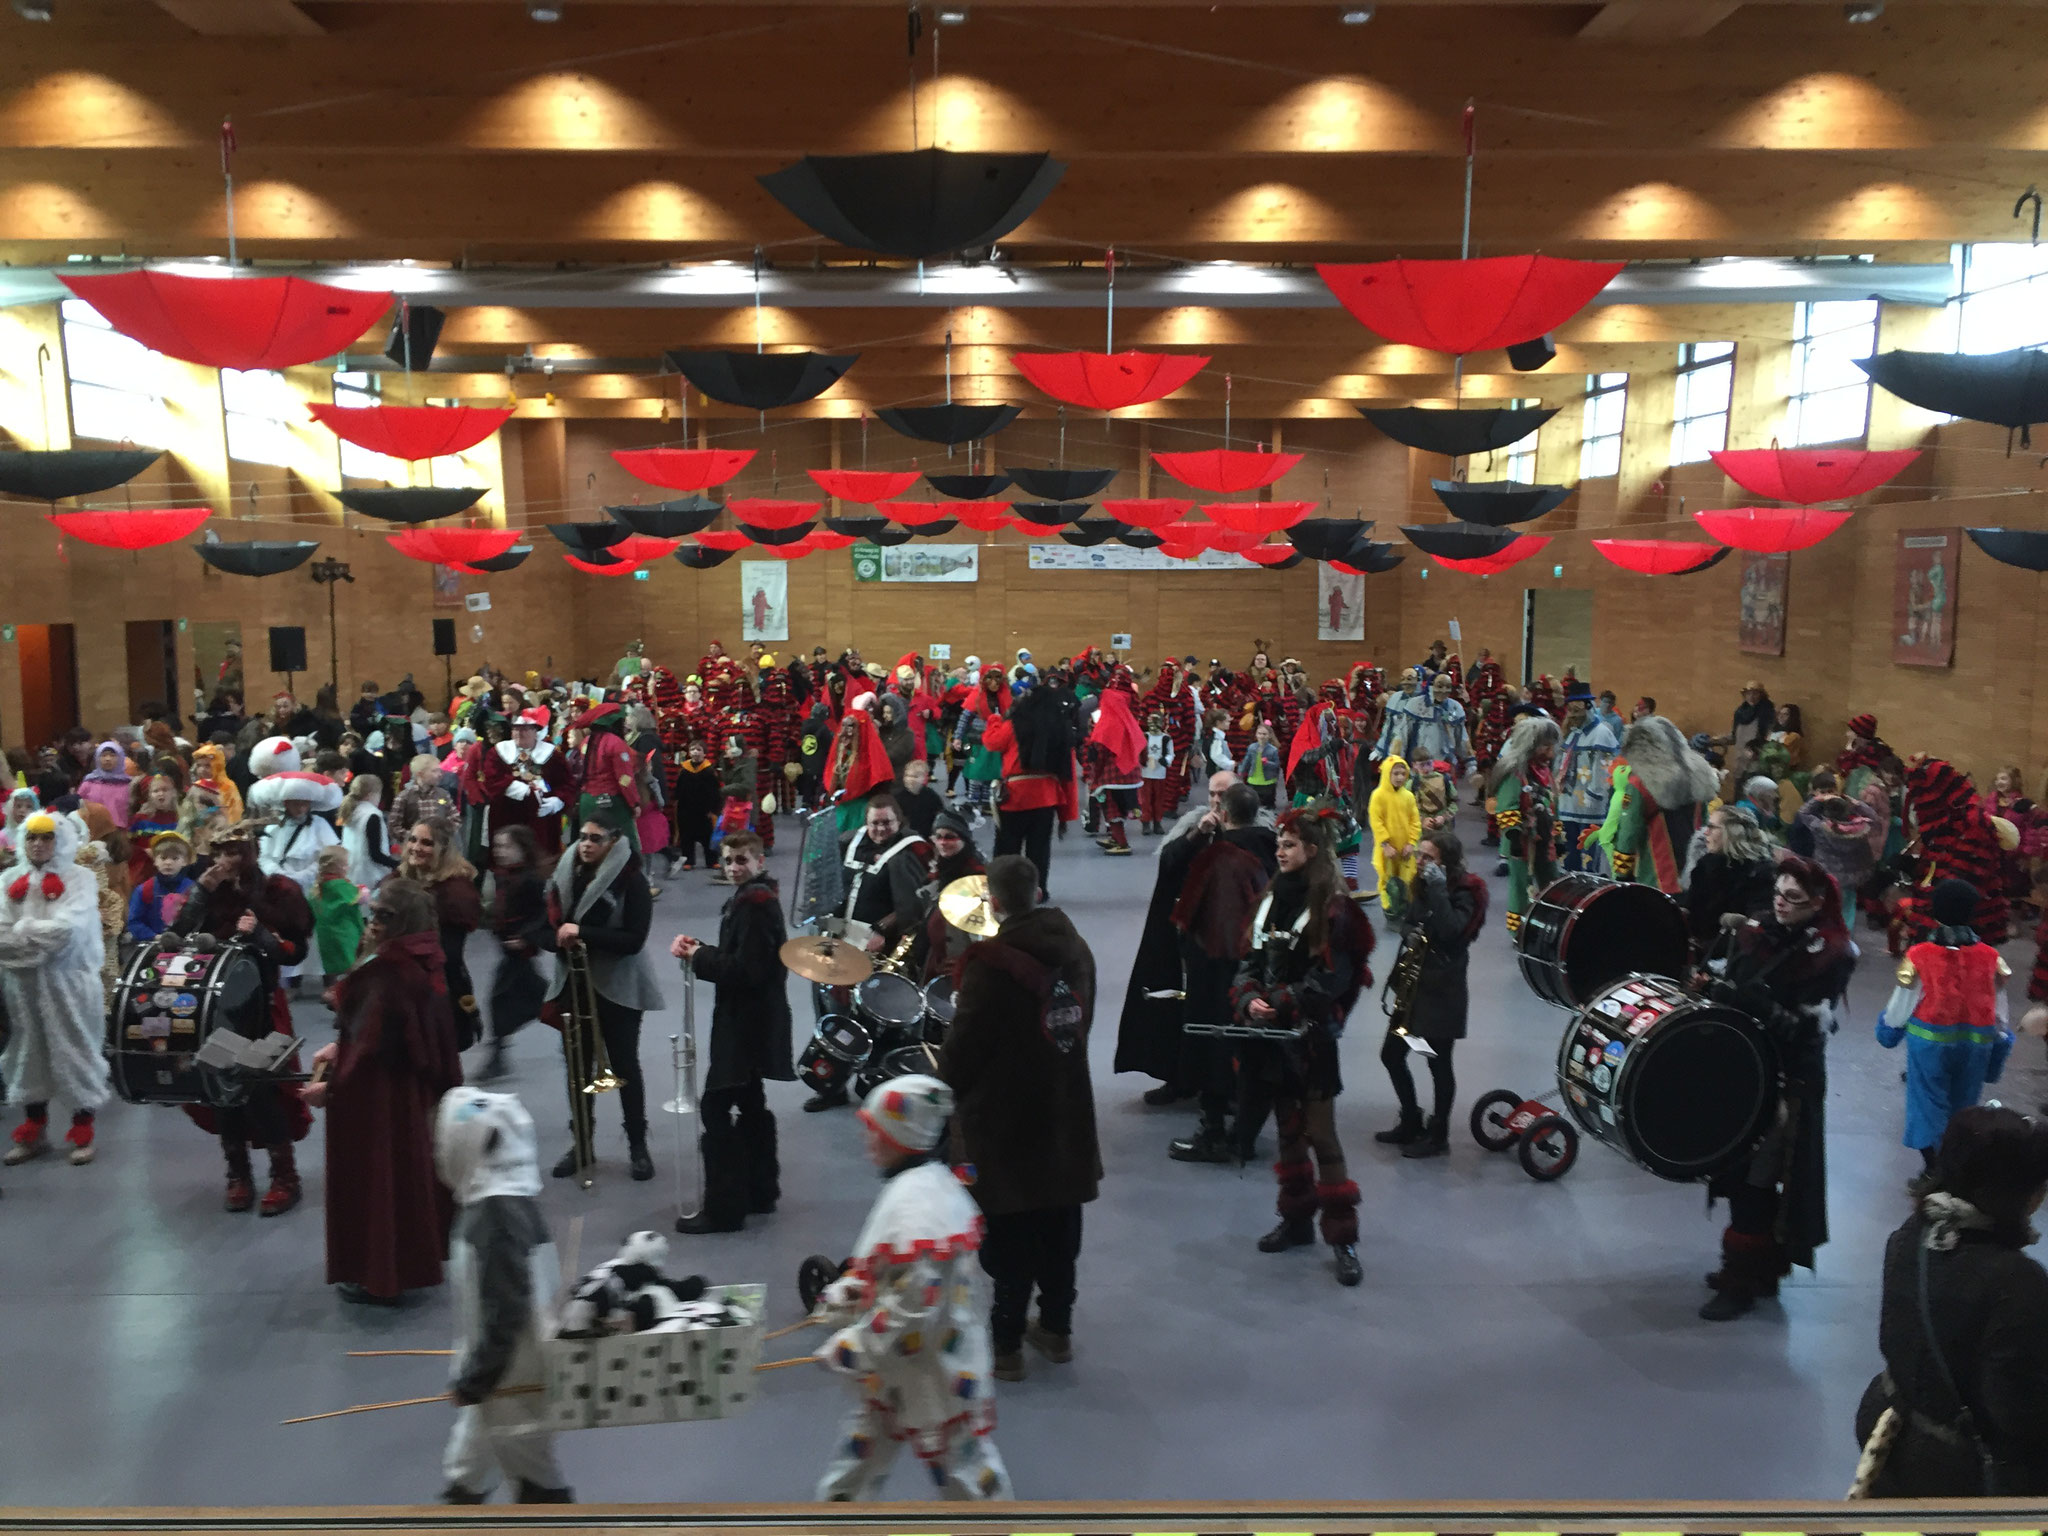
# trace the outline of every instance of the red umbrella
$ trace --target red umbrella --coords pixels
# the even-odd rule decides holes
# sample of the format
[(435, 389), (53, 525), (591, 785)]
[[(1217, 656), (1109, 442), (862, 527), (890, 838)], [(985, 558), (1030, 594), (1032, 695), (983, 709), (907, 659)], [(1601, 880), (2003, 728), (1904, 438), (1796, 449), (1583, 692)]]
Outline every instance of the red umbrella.
[(876, 504), (903, 495), (920, 477), (920, 472), (915, 469), (901, 472), (844, 470), (808, 470), (807, 474), (825, 495), (860, 504)]
[(513, 415), (511, 408), (404, 406), (353, 408), (317, 403), (308, 405), (309, 414), (343, 440), (385, 456), (405, 460), (420, 460), (458, 453), (485, 440)]
[(505, 554), (520, 538), (519, 530), (445, 528), (416, 528), (387, 536), (387, 542), (399, 552), (411, 558), (431, 563), (465, 564)]
[(150, 270), (99, 276), (59, 276), (73, 293), (93, 306), (116, 330), (165, 355), (215, 368), (280, 369), (311, 363), (341, 353), (375, 323), (391, 304), (390, 292), (364, 292), (319, 284), (300, 277), (191, 277)]
[(1152, 530), (1170, 543), (1195, 544), (1204, 548), (1209, 547), (1214, 537), (1226, 531), (1211, 523), (1185, 520), (1155, 526)]
[(702, 547), (730, 553), (750, 546), (752, 542), (745, 534), (737, 531), (704, 531), (695, 536), (697, 544)]
[(1767, 499), (1808, 505), (1852, 498), (1889, 482), (1919, 457), (1919, 450), (1783, 449), (1774, 444), (1767, 449), (1713, 451), (1712, 460), (1743, 489)]
[(1156, 529), (1186, 517), (1196, 506), (1192, 501), (1169, 498), (1147, 498), (1141, 499), (1105, 500), (1099, 504), (1104, 514), (1134, 527)]
[(1268, 502), (1206, 503), (1202, 509), (1212, 520), (1229, 528), (1245, 532), (1254, 532), (1260, 537), (1289, 527), (1306, 517), (1318, 504), (1311, 501), (1272, 501)]
[(848, 548), (858, 540), (854, 536), (828, 531), (820, 530), (808, 536), (813, 549), (821, 551), (835, 551)]
[(1811, 547), (1840, 529), (1852, 514), (1846, 511), (1818, 511), (1801, 508), (1751, 508), (1700, 511), (1692, 514), (1705, 532), (1724, 544), (1753, 553), (1783, 553)]
[(755, 456), (754, 450), (656, 448), (640, 450), (616, 450), (611, 454), (615, 461), (630, 474), (648, 484), (685, 491), (699, 491), (727, 482), (736, 476)]
[(642, 535), (633, 535), (607, 548), (606, 552), (618, 559), (637, 564), (644, 563), (671, 555), (681, 544), (681, 539), (665, 539)]
[(951, 503), (946, 508), (947, 512), (970, 529), (982, 532), (995, 532), (1014, 525), (1008, 503), (998, 500), (977, 500)]
[(1165, 538), (1159, 547), (1161, 553), (1171, 559), (1186, 561), (1199, 558), (1209, 547), (1206, 540)]
[(1646, 575), (1663, 575), (1676, 574), (1700, 568), (1721, 552), (1713, 546), (1687, 541), (1606, 539), (1594, 539), (1591, 545), (1604, 557), (1617, 566)]
[(211, 515), (211, 507), (185, 508), (92, 510), (45, 514), (62, 533), (94, 545), (133, 551), (174, 542), (199, 529)]
[(1252, 450), (1217, 449), (1194, 452), (1153, 454), (1154, 462), (1172, 478), (1198, 489), (1221, 495), (1234, 495), (1273, 484), (1301, 461), (1304, 455)]
[(756, 498), (738, 498), (727, 501), (728, 509), (733, 513), (735, 522), (768, 529), (789, 528), (818, 517), (822, 509), (822, 502)]
[(1537, 554), (1551, 542), (1550, 536), (1522, 535), (1495, 554), (1468, 558), (1455, 558), (1435, 557), (1440, 564), (1454, 570), (1472, 574), (1496, 574)]
[(1046, 354), (1013, 354), (1012, 362), (1031, 383), (1052, 398), (1078, 407), (1108, 411), (1158, 400), (1181, 388), (1207, 365), (1211, 358), (1137, 351), (1112, 353), (1078, 352)]
[(954, 506), (944, 503), (916, 502), (897, 500), (879, 500), (872, 503), (878, 513), (905, 527), (922, 527), (957, 516)]
[(1290, 544), (1266, 544), (1262, 543), (1240, 552), (1248, 559), (1261, 566), (1274, 566), (1283, 564), (1298, 554)]
[(1458, 355), (1508, 347), (1544, 335), (1585, 307), (1624, 268), (1624, 262), (1591, 262), (1532, 255), (1449, 260), (1395, 260), (1360, 264), (1319, 264), (1316, 270), (1342, 305), (1361, 323), (1388, 340)]
[(1227, 527), (1215, 527), (1208, 537), (1209, 548), (1228, 553), (1244, 553), (1259, 545), (1266, 535), (1267, 530), (1253, 529), (1234, 529)]
[(591, 574), (610, 577), (619, 577), (638, 569), (641, 562), (616, 559), (608, 564), (601, 564), (569, 554), (564, 554), (561, 558), (575, 569)]

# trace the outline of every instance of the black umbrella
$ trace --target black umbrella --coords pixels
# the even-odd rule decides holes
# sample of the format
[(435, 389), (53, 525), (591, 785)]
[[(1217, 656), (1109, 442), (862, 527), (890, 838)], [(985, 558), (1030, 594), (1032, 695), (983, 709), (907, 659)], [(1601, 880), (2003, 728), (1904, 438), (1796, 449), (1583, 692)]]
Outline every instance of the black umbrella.
[(701, 546), (684, 546), (673, 551), (673, 558), (687, 569), (703, 570), (715, 567), (730, 559), (736, 551), (715, 549)]
[(1115, 541), (1128, 547), (1140, 549), (1152, 549), (1161, 547), (1165, 542), (1164, 537), (1156, 532), (1144, 529), (1132, 529), (1114, 536)]
[(807, 352), (761, 353), (742, 351), (705, 351), (673, 350), (663, 356), (707, 397), (758, 412), (806, 402), (829, 388), (858, 361), (859, 354), (829, 355)]
[(1996, 354), (1978, 355), (1895, 350), (1856, 363), (1874, 382), (1900, 398), (1926, 409), (2020, 430), (2020, 444), (2030, 446), (2030, 425), (2048, 421), (2048, 355), (2037, 349), (2020, 349)]
[(931, 522), (910, 526), (907, 531), (915, 538), (931, 538), (949, 533), (959, 526), (958, 519), (939, 519)]
[(417, 524), (456, 514), (475, 504), (485, 493), (486, 488), (402, 487), (343, 489), (334, 493), (345, 507), (362, 515), (390, 523)]
[(878, 516), (861, 516), (857, 517), (829, 517), (823, 520), (830, 531), (882, 546), (895, 546), (907, 543), (913, 535), (912, 529), (891, 524), (887, 518)]
[(1082, 547), (1093, 547), (1130, 532), (1130, 526), (1114, 519), (1105, 518), (1084, 518), (1060, 530), (1059, 537), (1069, 544)]
[(192, 546), (203, 561), (226, 573), (256, 577), (275, 575), (304, 564), (318, 547), (318, 541), (260, 541), (230, 542), (211, 540)]
[(591, 549), (575, 553), (572, 545), (572, 557), (587, 565), (599, 567), (612, 567), (626, 564), (623, 558), (605, 549)]
[(1459, 482), (1432, 478), (1431, 485), (1439, 499), (1454, 516), (1490, 527), (1500, 527), (1530, 521), (1549, 513), (1572, 494), (1573, 486), (1534, 485), (1513, 481), (1483, 482)]
[(2037, 572), (2048, 571), (2048, 532), (2002, 528), (1973, 528), (1963, 530), (1986, 555), (2002, 563)]
[(1006, 405), (980, 405), (948, 404), (922, 407), (887, 407), (876, 410), (876, 417), (899, 434), (915, 439), (953, 446), (986, 438), (1010, 424), (1021, 412), (1021, 407)]
[(1520, 536), (1508, 531), (1473, 523), (1454, 522), (1446, 524), (1420, 525), (1402, 525), (1401, 530), (1410, 543), (1427, 554), (1443, 558), (1476, 559), (1499, 553)]
[(755, 544), (766, 546), (782, 546), (794, 544), (811, 532), (815, 525), (815, 521), (805, 521), (786, 528), (768, 528), (742, 523), (736, 525), (739, 531)]
[(89, 494), (125, 484), (162, 457), (162, 450), (92, 450), (0, 451), (0, 494), (45, 501)]
[(1113, 468), (1040, 469), (1012, 468), (1005, 471), (1018, 488), (1030, 496), (1048, 501), (1083, 501), (1094, 497), (1114, 480), (1118, 472)]
[(951, 499), (980, 500), (993, 498), (1012, 483), (1008, 474), (999, 473), (990, 475), (926, 475), (925, 479), (939, 494)]
[(1368, 535), (1375, 523), (1348, 519), (1317, 518), (1302, 520), (1283, 530), (1283, 534), (1293, 546), (1307, 558), (1319, 560), (1344, 559), (1346, 552)]
[(501, 572), (515, 569), (524, 563), (534, 550), (532, 544), (518, 544), (511, 547), (499, 555), (465, 562), (471, 569), (489, 572)]
[(608, 506), (603, 509), (613, 520), (634, 534), (665, 539), (689, 536), (704, 529), (725, 508), (721, 502), (694, 494), (682, 498), (647, 504)]
[(808, 156), (786, 168), (757, 178), (766, 190), (807, 226), (848, 247), (919, 260), (992, 244), (1024, 222), (1058, 183), (1066, 167), (1046, 153), (956, 152), (932, 148), (906, 152), (842, 156)]
[(1052, 528), (1079, 521), (1089, 509), (1090, 503), (1086, 502), (1018, 502), (1012, 503), (1011, 510), (1019, 519), (1039, 527)]
[(1718, 564), (1734, 552), (1732, 547), (1724, 546), (1697, 565), (1688, 568), (1675, 574), (1682, 577), (1697, 574)]
[(1405, 555), (1398, 553), (1392, 544), (1372, 541), (1367, 541), (1343, 559), (1342, 563), (1367, 573), (1378, 574), (1390, 571), (1403, 562)]
[(1290, 569), (1299, 564), (1306, 558), (1298, 550), (1277, 561), (1259, 562), (1265, 569), (1274, 570), (1283, 570)]
[(1414, 407), (1377, 409), (1359, 406), (1360, 413), (1387, 436), (1407, 447), (1449, 456), (1463, 456), (1503, 448), (1537, 431), (1558, 409), (1427, 409)]
[(545, 529), (572, 553), (588, 559), (632, 536), (632, 530), (620, 523), (607, 521), (544, 524)]

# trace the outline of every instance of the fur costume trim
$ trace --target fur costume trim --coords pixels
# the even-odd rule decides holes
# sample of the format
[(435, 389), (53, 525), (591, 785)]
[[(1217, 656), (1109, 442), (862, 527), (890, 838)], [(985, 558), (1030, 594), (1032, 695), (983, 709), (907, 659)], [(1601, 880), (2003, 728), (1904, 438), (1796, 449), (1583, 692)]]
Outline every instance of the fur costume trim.
[(1664, 811), (1706, 803), (1718, 793), (1719, 777), (1703, 757), (1691, 749), (1676, 726), (1664, 716), (1652, 715), (1630, 724), (1623, 736), (1620, 753), (1656, 803)]

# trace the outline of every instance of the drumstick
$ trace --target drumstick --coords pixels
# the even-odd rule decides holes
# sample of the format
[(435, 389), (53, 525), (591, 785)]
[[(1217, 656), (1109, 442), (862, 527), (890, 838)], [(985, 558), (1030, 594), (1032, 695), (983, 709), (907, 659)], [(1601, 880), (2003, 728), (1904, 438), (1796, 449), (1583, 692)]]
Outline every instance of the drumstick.
[(817, 1363), (816, 1356), (807, 1355), (778, 1361), (758, 1364), (753, 1368), (756, 1372), (767, 1372), (797, 1366)]
[(371, 1351), (348, 1351), (347, 1358), (373, 1358), (411, 1356), (445, 1357), (454, 1355), (455, 1351), (448, 1349), (394, 1349)]
[[(451, 1394), (443, 1393), (410, 1399), (360, 1405), (279, 1421), (285, 1426), (374, 1411), (452, 1401)], [(494, 1397), (543, 1393), (546, 1389), (538, 1383), (502, 1389), (489, 1394)]]
[(798, 1322), (762, 1335), (763, 1342), (782, 1338), (806, 1328), (817, 1325), (825, 1321), (824, 1317), (813, 1315)]

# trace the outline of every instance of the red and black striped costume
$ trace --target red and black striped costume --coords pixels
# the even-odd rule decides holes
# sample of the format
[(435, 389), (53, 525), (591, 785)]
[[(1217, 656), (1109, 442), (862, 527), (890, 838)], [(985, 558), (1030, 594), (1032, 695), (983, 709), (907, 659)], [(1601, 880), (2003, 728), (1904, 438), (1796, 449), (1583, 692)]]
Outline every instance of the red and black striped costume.
[(1906, 800), (1919, 863), (1913, 888), (1900, 902), (1899, 920), (1910, 943), (1928, 939), (1937, 925), (1931, 913), (1931, 890), (1938, 881), (1951, 878), (1969, 881), (1981, 894), (1972, 925), (1984, 942), (1996, 945), (2009, 937), (2010, 909), (1999, 883), (2003, 853), (1997, 835), (1968, 782), (1952, 765), (1940, 759), (1920, 759), (1907, 768)]
[(1181, 675), (1178, 663), (1170, 658), (1161, 663), (1153, 688), (1145, 695), (1138, 713), (1140, 726), (1144, 726), (1154, 712), (1162, 714), (1174, 749), (1174, 760), (1168, 769), (1165, 794), (1170, 806), (1177, 807), (1188, 792), (1190, 751), (1199, 726), (1194, 695)]

